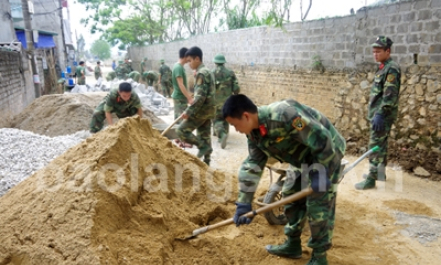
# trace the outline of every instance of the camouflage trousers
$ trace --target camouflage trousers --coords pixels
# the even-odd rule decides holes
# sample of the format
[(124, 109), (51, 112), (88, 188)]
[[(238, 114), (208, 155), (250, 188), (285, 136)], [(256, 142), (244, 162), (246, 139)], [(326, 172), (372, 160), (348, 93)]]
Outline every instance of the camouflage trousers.
[[(181, 123), (176, 130), (177, 134), (181, 141), (187, 143), (196, 145), (200, 149), (210, 149), (204, 156), (204, 162), (209, 164), (211, 160), (211, 154), (213, 150), (212, 148), (210, 131), (211, 133), (211, 123), (210, 119), (202, 119), (188, 118)], [(192, 133), (196, 128), (197, 132), (197, 137)]]
[(86, 83), (86, 78), (84, 77), (78, 77), (77, 80), (77, 84), (80, 85), (85, 85)]
[[(292, 237), (300, 237), (307, 220), (310, 228), (311, 236), (307, 245), (315, 251), (320, 252), (324, 252), (331, 248), (335, 220), (335, 216), (337, 189), (338, 184), (332, 184), (331, 188), (326, 192), (315, 192), (305, 198), (286, 205), (284, 207), (284, 212), (287, 218), (288, 222), (285, 226), (284, 231), (285, 235)], [(300, 191), (308, 186), (308, 181), (302, 183), (302, 179), (299, 172), (296, 177), (291, 178), (291, 182), (288, 176), (282, 188), (282, 197), (286, 197)], [(340, 174), (340, 167), (338, 167), (333, 174)]]
[(182, 99), (173, 99), (174, 105), (174, 119), (177, 119), (186, 109), (188, 105), (188, 102), (186, 98)]
[[(104, 108), (105, 102), (103, 101), (98, 105), (94, 111), (89, 127), (90, 128), (90, 132), (95, 133), (99, 131), (103, 128), (104, 124), (104, 120), (106, 119)], [(115, 113), (118, 118), (122, 118), (134, 116), (136, 113), (137, 115), (138, 109), (136, 108), (130, 108), (123, 112), (115, 112)]]
[(216, 109), (215, 117), (213, 120), (213, 125), (214, 135), (219, 137), (219, 139), (222, 135), (223, 134), (227, 134), (228, 136), (229, 130), (229, 125), (223, 117), (222, 110), (222, 106), (217, 106)]
[(368, 148), (371, 149), (376, 146), (380, 146), (380, 150), (370, 155), (369, 160), (369, 176), (370, 176), (376, 179), (380, 178), (384, 180), (385, 172), (385, 168), (387, 164), (387, 160), (388, 138), (390, 133), (391, 127), (392, 122), (386, 122), (385, 127), (385, 131), (377, 132), (371, 129), (370, 134)]
[(94, 75), (96, 80), (98, 80), (101, 76), (102, 78), (101, 74), (97, 74), (95, 73)]
[(167, 81), (163, 82), (161, 82), (162, 92), (164, 97), (170, 97), (171, 95), (172, 90), (173, 88), (171, 82)]

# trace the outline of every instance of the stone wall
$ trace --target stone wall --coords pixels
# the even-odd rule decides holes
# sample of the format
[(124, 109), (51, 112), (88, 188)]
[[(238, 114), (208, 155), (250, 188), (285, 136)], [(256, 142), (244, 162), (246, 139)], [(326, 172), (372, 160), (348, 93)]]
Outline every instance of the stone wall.
[[(286, 24), (283, 29), (267, 27), (260, 27), (208, 34), (180, 41), (143, 47), (133, 47), (129, 49), (129, 55), (137, 66), (137, 58), (148, 57), (154, 70), (159, 69), (159, 60), (163, 58), (170, 66), (177, 61), (179, 48), (198, 45), (204, 51), (204, 61), (208, 67), (213, 68), (212, 58), (219, 52), (226, 56), (227, 66), (235, 70), (243, 92), (259, 104), (265, 104), (285, 98), (294, 98), (321, 111), (332, 120), (349, 141), (349, 147), (356, 145), (356, 151), (365, 151), (368, 135), (368, 122), (366, 118), (368, 95), (376, 69), (370, 45), (378, 35), (388, 35), (394, 42), (392, 49), (392, 58), (400, 64), (402, 69), (402, 85), (400, 99), (400, 115), (392, 131), (391, 140), (392, 152), (398, 153), (402, 150), (424, 150), (426, 157), (433, 155), (439, 158), (441, 133), (441, 32), (439, 25), (441, 16), (441, 0), (416, 0), (372, 8), (362, 8), (354, 15), (343, 17)], [(441, 174), (441, 161), (437, 169)], [(186, 67), (190, 79), (191, 71)]]

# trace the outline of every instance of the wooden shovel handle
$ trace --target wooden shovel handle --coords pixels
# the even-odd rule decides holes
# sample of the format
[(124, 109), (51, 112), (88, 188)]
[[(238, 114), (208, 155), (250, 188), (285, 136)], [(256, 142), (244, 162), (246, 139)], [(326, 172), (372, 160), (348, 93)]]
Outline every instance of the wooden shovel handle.
[(164, 130), (161, 134), (161, 136), (163, 136), (178, 122), (183, 116), (183, 114), (182, 114), (177, 118), (165, 129)]
[[(313, 190), (309, 187), (296, 193), (286, 197), (280, 200), (257, 209), (253, 211), (247, 213), (243, 215), (249, 218), (253, 217), (256, 215), (264, 213), (269, 211), (275, 208), (304, 198), (313, 193)], [(196, 236), (207, 232), (214, 229), (234, 223), (233, 218), (228, 219), (215, 224), (206, 226), (201, 228), (195, 229), (192, 236)]]

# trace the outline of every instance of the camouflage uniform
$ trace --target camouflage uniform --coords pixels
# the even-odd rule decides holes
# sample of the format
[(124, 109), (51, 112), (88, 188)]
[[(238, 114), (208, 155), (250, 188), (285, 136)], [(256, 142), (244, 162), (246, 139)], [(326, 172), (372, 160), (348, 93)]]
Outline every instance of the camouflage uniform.
[(85, 71), (85, 67), (83, 66), (77, 66), (76, 69), (75, 74), (76, 72), (77, 80), (77, 84), (80, 85), (84, 85), (86, 84)]
[(148, 86), (154, 86), (158, 79), (158, 74), (156, 72), (152, 71), (147, 71), (142, 74), (142, 80), (148, 84)]
[(171, 76), (172, 78), (172, 73), (171, 68), (164, 64), (163, 63), (159, 69), (159, 72), (161, 76), (161, 83), (163, 95), (166, 97), (170, 97), (171, 95), (172, 87), (172, 83)]
[(229, 129), (229, 124), (223, 119), (222, 108), (227, 98), (233, 94), (237, 94), (241, 91), (236, 77), (234, 71), (227, 68), (222, 64), (217, 64), (217, 68), (213, 70), (213, 72), (215, 79), (216, 95), (215, 93), (216, 103), (216, 110), (215, 117), (213, 120), (213, 124), (214, 134), (220, 138), (224, 134), (228, 135)]
[(94, 111), (92, 119), (89, 127), (91, 132), (95, 133), (99, 131), (103, 128), (104, 124), (104, 120), (106, 119), (105, 114), (106, 112), (115, 113), (118, 118), (123, 118), (132, 116), (138, 113), (138, 109), (142, 107), (140, 99), (136, 93), (132, 91), (131, 93), (131, 97), (128, 101), (124, 101), (118, 94), (118, 89), (112, 89), (99, 105), (98, 105)]
[(108, 73), (106, 77), (107, 82), (108, 81), (111, 81), (115, 79), (117, 76), (115, 72), (113, 71), (112, 71)]
[(98, 78), (102, 77), (102, 74), (101, 69), (99, 65), (96, 65), (94, 71), (95, 79), (98, 80)]
[(399, 65), (390, 58), (384, 63), (385, 64), (380, 66), (375, 76), (374, 83), (371, 89), (368, 111), (368, 120), (371, 121), (376, 114), (380, 114), (384, 117), (385, 125), (385, 131), (375, 131), (371, 128), (370, 130), (369, 149), (379, 145), (380, 150), (372, 155), (369, 160), (370, 164), (369, 171), (369, 176), (376, 179), (379, 177), (384, 178), (384, 171), (387, 164), (387, 142), (390, 132), (392, 124), (395, 122), (398, 112), (398, 103), (400, 88), (401, 71)]
[[(205, 163), (209, 164), (211, 159), (210, 158), (212, 152), (211, 137), (210, 133), (211, 127), (211, 119), (214, 118), (215, 108), (215, 90), (214, 81), (210, 70), (202, 64), (197, 68), (197, 73), (194, 90), (195, 90), (194, 97), (194, 101), (192, 105), (188, 106), (184, 113), (188, 114), (188, 119), (184, 120), (177, 129), (177, 134), (182, 141), (187, 143), (196, 145), (199, 149), (199, 153), (203, 153)], [(192, 133), (196, 128), (198, 136), (197, 137)]]
[(140, 63), (140, 72), (142, 73), (146, 71), (147, 71), (147, 64), (146, 66), (147, 62), (147, 58), (143, 58), (145, 59)]
[(119, 61), (119, 63), (115, 70), (115, 71), (117, 78), (122, 80), (126, 79), (124, 65), (125, 64), (121, 61)]
[[(297, 168), (302, 168), (302, 164), (307, 166), (308, 170), (303, 171), (308, 176), (309, 167), (315, 164), (321, 164), (326, 169), (328, 177), (333, 184), (327, 192), (316, 192), (304, 199), (284, 206), (285, 215), (288, 219), (288, 223), (285, 227), (285, 233), (288, 237), (295, 238), (300, 241), (300, 235), (307, 219), (311, 230), (311, 237), (307, 245), (318, 252), (324, 252), (331, 247), (335, 216), (336, 184), (340, 178), (341, 160), (344, 155), (346, 144), (344, 139), (334, 127), (330, 121), (318, 111), (293, 100), (285, 100), (258, 108), (259, 129), (254, 129), (247, 137), (249, 154), (239, 170), (239, 190), (238, 203), (251, 203), (269, 156), (276, 158), (280, 161), (288, 163)], [(286, 179), (282, 191), (282, 196), (284, 197), (299, 191), (306, 187), (301, 182), (302, 178), (293, 176)]]
[(141, 76), (139, 72), (135, 71), (133, 71), (129, 73), (128, 76), (128, 77), (137, 82), (139, 82), (140, 76)]

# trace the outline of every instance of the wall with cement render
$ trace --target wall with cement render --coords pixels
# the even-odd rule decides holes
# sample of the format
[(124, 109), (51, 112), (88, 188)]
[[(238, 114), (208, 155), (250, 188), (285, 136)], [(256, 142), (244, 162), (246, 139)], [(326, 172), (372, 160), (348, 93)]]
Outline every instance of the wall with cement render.
[[(441, 78), (439, 66), (441, 62), (441, 30), (439, 26), (441, 15), (441, 0), (419, 0), (392, 4), (375, 8), (364, 8), (357, 11), (355, 15), (344, 17), (286, 24), (283, 30), (269, 27), (260, 27), (208, 34), (180, 41), (143, 47), (133, 47), (129, 49), (129, 55), (136, 67), (139, 63), (138, 58), (148, 57), (155, 71), (159, 66), (159, 61), (162, 57), (170, 66), (177, 61), (179, 48), (197, 45), (203, 50), (207, 67), (213, 68), (212, 58), (218, 53), (222, 53), (226, 56), (227, 66), (235, 70), (243, 92), (259, 104), (265, 104), (285, 98), (293, 98), (318, 109), (331, 119), (347, 138), (363, 140), (360, 146), (364, 146), (367, 140), (369, 123), (366, 119), (366, 114), (368, 95), (376, 69), (370, 44), (374, 42), (377, 35), (388, 35), (394, 42), (392, 49), (392, 58), (401, 64), (403, 73), (400, 103), (400, 116), (392, 132), (392, 138), (401, 146), (424, 149), (430, 152), (438, 152), (441, 138)], [(187, 67), (187, 72), (191, 77), (191, 72)], [(441, 161), (438, 170), (441, 172)], [(319, 59), (312, 58), (319, 55)]]
[(2, 25), (0, 28), (0, 42), (10, 42), (14, 40), (15, 38), (15, 33), (11, 19), (6, 15), (4, 15), (4, 11), (10, 13), (11, 11), (10, 4), (8, 0), (0, 0), (0, 10), (2, 14), (0, 16), (0, 25)]

